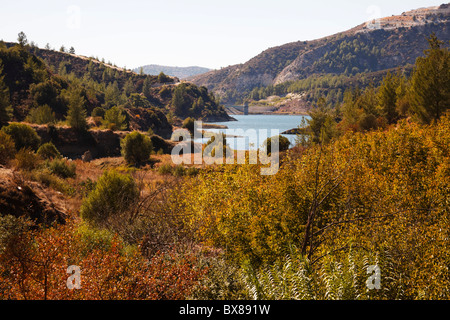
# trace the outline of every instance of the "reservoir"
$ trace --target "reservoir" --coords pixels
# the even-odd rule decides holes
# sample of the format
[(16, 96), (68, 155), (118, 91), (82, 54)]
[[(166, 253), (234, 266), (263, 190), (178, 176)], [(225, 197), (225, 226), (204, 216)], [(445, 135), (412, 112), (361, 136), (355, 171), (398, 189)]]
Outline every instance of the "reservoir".
[[(258, 134), (260, 129), (268, 130), (267, 134), (270, 138), (272, 129), (276, 129), (281, 133), (291, 129), (297, 128), (302, 124), (302, 120), (306, 122), (309, 118), (309, 116), (295, 115), (233, 115), (232, 117), (238, 121), (222, 122), (218, 122), (214, 124), (227, 126), (230, 129), (236, 130), (241, 129), (245, 132), (254, 128)], [(239, 137), (227, 137), (227, 143), (233, 150), (257, 150), (264, 141), (262, 137), (258, 137), (258, 145), (249, 142), (249, 138), (244, 135)], [(291, 148), (295, 145), (296, 135), (284, 135), (291, 143)], [(227, 134), (227, 129), (206, 129), (206, 131)], [(210, 139), (204, 139), (196, 142), (205, 143)]]

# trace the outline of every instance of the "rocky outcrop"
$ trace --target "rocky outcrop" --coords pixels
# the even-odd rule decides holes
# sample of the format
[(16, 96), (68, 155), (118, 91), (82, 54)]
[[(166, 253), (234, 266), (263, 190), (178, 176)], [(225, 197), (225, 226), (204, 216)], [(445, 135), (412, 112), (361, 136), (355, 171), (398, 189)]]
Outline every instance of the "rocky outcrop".
[(15, 174), (12, 170), (4, 168), (0, 166), (0, 216), (11, 215), (17, 217), (25, 217), (30, 219), (37, 224), (45, 224), (49, 225), (53, 223), (65, 223), (66, 214), (57, 208), (55, 206), (47, 197), (44, 192), (31, 183), (26, 182), (19, 176)]

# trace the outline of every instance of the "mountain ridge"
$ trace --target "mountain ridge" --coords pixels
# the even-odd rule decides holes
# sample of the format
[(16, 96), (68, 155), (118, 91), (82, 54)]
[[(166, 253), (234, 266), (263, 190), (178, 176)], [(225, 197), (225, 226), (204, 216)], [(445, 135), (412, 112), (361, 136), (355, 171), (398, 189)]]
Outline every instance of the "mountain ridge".
[(150, 64), (133, 69), (134, 72), (138, 73), (142, 70), (144, 74), (157, 76), (162, 72), (167, 75), (178, 78), (183, 80), (184, 79), (202, 74), (207, 72), (212, 71), (212, 69), (196, 66), (181, 67), (175, 66), (167, 66), (154, 64)]
[(450, 39), (450, 3), (439, 6), (412, 10), (398, 15), (365, 22), (349, 30), (326, 37), (310, 41), (297, 41), (270, 48), (246, 62), (206, 73), (189, 79), (195, 84), (206, 87), (220, 97), (224, 103), (232, 103), (244, 98), (253, 88), (275, 85), (285, 82), (305, 79), (312, 75), (323, 74), (356, 74), (362, 72), (373, 72), (401, 67), (414, 63), (427, 47), (427, 37), (434, 32), (439, 38), (447, 43)]

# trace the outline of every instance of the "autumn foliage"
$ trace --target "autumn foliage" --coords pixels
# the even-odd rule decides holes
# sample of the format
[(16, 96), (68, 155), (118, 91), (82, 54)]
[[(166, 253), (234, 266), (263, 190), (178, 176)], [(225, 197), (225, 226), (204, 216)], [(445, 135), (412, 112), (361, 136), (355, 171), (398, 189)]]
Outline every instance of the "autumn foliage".
[[(106, 247), (92, 242), (89, 247), (82, 235), (73, 223), (63, 226), (53, 227), (32, 231), (22, 225), (21, 221), (2, 218), (2, 226), (8, 225), (10, 231), (8, 240), (2, 237), (2, 248), (0, 256), (0, 299), (86, 299), (90, 300), (105, 299), (111, 300), (124, 299), (182, 299), (189, 295), (193, 286), (205, 272), (195, 267), (195, 257), (188, 255), (183, 255), (173, 252), (160, 253), (149, 260), (144, 259), (137, 248), (127, 248), (119, 238), (113, 237)], [(68, 290), (67, 280), (71, 274), (65, 273), (70, 265), (78, 265), (81, 270), (81, 289)]]

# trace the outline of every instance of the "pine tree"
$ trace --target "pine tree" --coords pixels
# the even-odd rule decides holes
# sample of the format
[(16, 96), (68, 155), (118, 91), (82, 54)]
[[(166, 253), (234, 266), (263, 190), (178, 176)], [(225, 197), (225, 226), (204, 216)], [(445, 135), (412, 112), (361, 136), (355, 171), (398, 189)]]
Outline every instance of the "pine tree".
[(172, 105), (174, 109), (174, 114), (178, 116), (183, 116), (185, 112), (184, 107), (185, 102), (184, 99), (183, 94), (183, 90), (179, 85), (175, 90), (172, 99)]
[(87, 115), (87, 112), (85, 108), (85, 98), (81, 94), (80, 90), (73, 90), (70, 95), (69, 100), (68, 112), (66, 118), (69, 125), (73, 128), (80, 131), (85, 131), (87, 128), (87, 123), (86, 119)]
[(127, 97), (130, 96), (131, 93), (134, 92), (134, 86), (132, 81), (130, 77), (126, 82), (124, 86), (123, 91)]
[(12, 111), (11, 105), (10, 104), (9, 89), (5, 84), (3, 80), (4, 76), (2, 75), (3, 69), (2, 61), (0, 59), (0, 127), (1, 127), (9, 121), (11, 117)]
[(142, 92), (147, 99), (151, 96), (151, 82), (150, 77), (146, 77), (143, 84), (143, 88)]
[(394, 77), (389, 71), (383, 80), (383, 81), (379, 89), (378, 96), (378, 100), (380, 104), (381, 113), (387, 120), (390, 125), (398, 120), (397, 105), (397, 95), (396, 91), (399, 85), (399, 80), (395, 75)]
[(416, 62), (416, 66), (412, 76), (410, 89), (411, 107), (413, 111), (422, 122), (429, 123), (439, 119), (444, 112), (450, 107), (450, 53), (448, 48), (442, 48), (443, 42), (438, 40), (436, 36), (432, 34), (428, 41), (431, 48), (425, 51), (427, 57), (419, 57)]
[(20, 46), (24, 47), (25, 46), (28, 44), (28, 41), (26, 36), (24, 32), (20, 32), (18, 35), (18, 39), (17, 39)]
[(111, 84), (111, 83), (106, 87), (105, 94), (105, 102), (104, 107), (108, 109), (109, 108), (113, 106), (118, 104), (120, 99), (121, 93), (117, 83), (115, 80), (115, 82)]
[(125, 130), (127, 129), (126, 116), (125, 116), (120, 108), (116, 106), (115, 106), (110, 109), (106, 111), (104, 118), (105, 118), (104, 123), (107, 128), (113, 130), (113, 131), (120, 130)]

